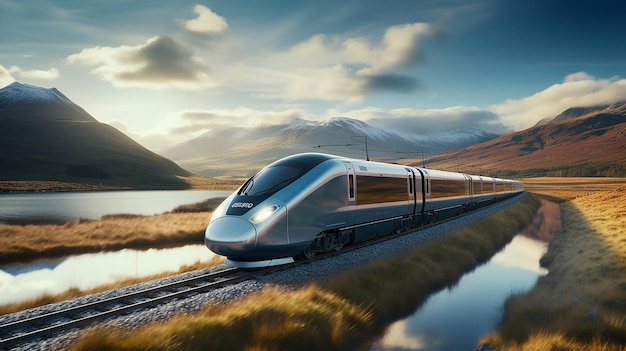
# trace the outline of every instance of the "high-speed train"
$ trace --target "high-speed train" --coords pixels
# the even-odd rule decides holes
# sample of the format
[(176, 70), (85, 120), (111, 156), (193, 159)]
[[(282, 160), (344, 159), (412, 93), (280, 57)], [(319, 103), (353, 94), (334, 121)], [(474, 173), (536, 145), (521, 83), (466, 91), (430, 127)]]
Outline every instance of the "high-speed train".
[(226, 265), (253, 268), (289, 263), (298, 258), (310, 258), (319, 253), (340, 249), (347, 245), (372, 239), (376, 237), (409, 230), (433, 221), (458, 214), (468, 209), (486, 205), (523, 192), (523, 183), (518, 181), (360, 160), (319, 153), (304, 153), (283, 158), (268, 165), (249, 179), (215, 210), (205, 232), (205, 244), (211, 251), (227, 257)]

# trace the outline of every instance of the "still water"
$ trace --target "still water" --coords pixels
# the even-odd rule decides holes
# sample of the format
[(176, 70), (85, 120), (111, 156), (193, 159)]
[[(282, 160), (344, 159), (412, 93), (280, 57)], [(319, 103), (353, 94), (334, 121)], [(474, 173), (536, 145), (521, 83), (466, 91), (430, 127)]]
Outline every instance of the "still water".
[(490, 261), (462, 277), (456, 286), (450, 289), (446, 289), (434, 294), (412, 315), (389, 326), (381, 339), (372, 346), (372, 351), (411, 350), (448, 351), (473, 350), (481, 338), (494, 331), (501, 316), (502, 307), (507, 298), (513, 293), (524, 293), (533, 287), (539, 276), (547, 274), (546, 270), (539, 265), (539, 260), (546, 251), (548, 243), (552, 236), (560, 227), (560, 213), (558, 204), (542, 200), (542, 205), (532, 225), (518, 235), (502, 250), (492, 257)]
[(47, 293), (53, 294), (62, 292), (71, 288), (86, 289), (105, 284), (114, 282), (121, 279), (145, 276), (171, 271), (176, 271), (182, 266), (210, 259), (214, 254), (203, 245), (189, 245), (181, 247), (164, 249), (134, 250), (126, 249), (120, 251), (77, 255), (56, 259), (41, 259), (26, 264), (18, 263), (4, 265), (0, 266), (0, 304), (14, 303), (38, 297)]
[[(166, 249), (132, 250), (77, 255), (56, 259), (44, 259), (26, 263), (9, 264), (0, 266), (0, 304), (17, 302), (37, 297), (47, 293), (57, 293), (73, 288), (86, 289), (125, 278), (145, 276), (170, 271), (176, 271), (182, 266), (209, 259), (214, 255), (203, 245), (191, 245), (182, 247)], [(231, 191), (187, 191), (105, 191), (89, 192), (0, 194), (0, 225), (5, 221), (60, 223), (85, 219), (96, 219), (108, 214), (128, 214), (151, 215), (169, 211), (180, 205), (190, 204), (211, 198), (229, 196)]]
[(233, 191), (226, 191), (160, 190), (158, 191), (98, 191), (76, 192), (0, 194), (0, 224), (13, 221), (33, 223), (64, 223), (70, 221), (77, 221), (82, 218), (87, 219), (96, 219), (108, 214), (127, 214), (150, 215), (162, 213), (171, 210), (180, 205), (190, 204), (210, 198), (229, 196)]

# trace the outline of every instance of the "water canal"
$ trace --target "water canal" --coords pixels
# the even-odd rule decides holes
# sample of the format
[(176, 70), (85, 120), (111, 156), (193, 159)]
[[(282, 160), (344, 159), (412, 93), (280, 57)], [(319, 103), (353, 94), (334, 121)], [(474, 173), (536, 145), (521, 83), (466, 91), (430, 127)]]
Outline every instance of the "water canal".
[(558, 204), (541, 199), (542, 204), (532, 224), (528, 228), (516, 235), (512, 241), (502, 250), (491, 258), (488, 262), (462, 277), (456, 286), (442, 290), (430, 296), (428, 300), (408, 317), (394, 323), (388, 327), (383, 337), (371, 347), (371, 351), (414, 350), (446, 351), (473, 350), (481, 338), (496, 330), (504, 303), (511, 294), (526, 292), (534, 286), (539, 276), (547, 274), (546, 270), (539, 265), (539, 260), (546, 251), (548, 243), (554, 234), (560, 227), (560, 212)]
[[(539, 276), (547, 273), (539, 264), (539, 259), (546, 252), (548, 242), (560, 226), (560, 216), (558, 204), (542, 200), (542, 204), (532, 225), (517, 235), (503, 250), (492, 257), (490, 261), (462, 277), (456, 286), (434, 294), (417, 310), (408, 317), (389, 326), (384, 335), (370, 349), (374, 351), (409, 350), (471, 350), (480, 338), (495, 330), (505, 300), (513, 293), (519, 293), (531, 289)], [(191, 245), (173, 249), (127, 250), (113, 252), (77, 255), (54, 260), (39, 260), (25, 264), (12, 264), (0, 266), (0, 304), (11, 303), (33, 298), (46, 293), (57, 293), (72, 288), (86, 289), (125, 278), (142, 276), (176, 270), (181, 266), (191, 264), (199, 260), (208, 260), (213, 254), (202, 245)]]

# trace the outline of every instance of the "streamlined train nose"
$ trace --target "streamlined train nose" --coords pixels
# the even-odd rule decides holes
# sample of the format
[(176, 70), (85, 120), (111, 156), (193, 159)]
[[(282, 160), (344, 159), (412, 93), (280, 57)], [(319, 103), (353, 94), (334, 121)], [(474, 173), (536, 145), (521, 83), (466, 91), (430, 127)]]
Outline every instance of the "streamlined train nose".
[(230, 256), (248, 253), (252, 251), (256, 246), (257, 234), (255, 227), (248, 221), (244, 219), (236, 217), (223, 217), (215, 220), (208, 225), (205, 234), (205, 244), (211, 251), (224, 256)]

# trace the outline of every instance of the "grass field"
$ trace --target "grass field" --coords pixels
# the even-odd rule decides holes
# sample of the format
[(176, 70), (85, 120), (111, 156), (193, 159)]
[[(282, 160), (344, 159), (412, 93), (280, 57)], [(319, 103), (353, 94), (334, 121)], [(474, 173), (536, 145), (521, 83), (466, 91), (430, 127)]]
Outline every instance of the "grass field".
[[(484, 338), (482, 342), (490, 345), (492, 350), (594, 350), (603, 351), (626, 350), (626, 178), (533, 178), (524, 180), (527, 191), (543, 195), (560, 203), (562, 219), (562, 229), (554, 238), (542, 263), (550, 272), (540, 279), (534, 289), (525, 294), (513, 296), (504, 308), (504, 315), (499, 332)], [(188, 323), (182, 330), (173, 328), (171, 324), (153, 326), (133, 335), (110, 334), (106, 331), (95, 332), (77, 345), (75, 349), (90, 349), (94, 342), (103, 344), (100, 350), (112, 345), (135, 350), (151, 348), (142, 342), (161, 332), (179, 342), (178, 346), (170, 344), (171, 349), (191, 349), (186, 338), (205, 340), (203, 334), (197, 335), (194, 329), (207, 334), (207, 328), (218, 328), (206, 335), (218, 335), (226, 330), (236, 341), (239, 334), (252, 332), (257, 343), (251, 350), (271, 350), (286, 340), (296, 343), (303, 342), (302, 328), (317, 320), (321, 325), (310, 337), (326, 340), (325, 349), (351, 349), (366, 337), (359, 328), (371, 331), (380, 321), (381, 317), (373, 306), (384, 306), (379, 297), (389, 296), (391, 305), (409, 300), (414, 305), (414, 296), (402, 298), (398, 296), (405, 288), (393, 288), (394, 294), (380, 290), (388, 285), (389, 273), (381, 269), (382, 282), (373, 282), (372, 274), (380, 263), (375, 263), (374, 270), (366, 272), (360, 285), (374, 291), (364, 292), (360, 289), (339, 288), (343, 284), (351, 285), (345, 276), (323, 288), (317, 287), (297, 292), (286, 292), (272, 288), (250, 301), (235, 305), (207, 307), (207, 313), (222, 315), (220, 321), (206, 320), (206, 315), (179, 316), (172, 323)], [(279, 328), (269, 329), (263, 326), (263, 317), (255, 315), (265, 308), (270, 310), (273, 318), (283, 316), (286, 324)], [(288, 304), (270, 303), (283, 300), (298, 305), (309, 306), (311, 310), (291, 309)], [(150, 219), (155, 226), (161, 220), (166, 223), (171, 213)], [(232, 323), (247, 326), (245, 330), (232, 327)], [(238, 312), (234, 315), (223, 315), (227, 309)], [(203, 230), (209, 217), (205, 217), (200, 229)], [(86, 222), (67, 226), (80, 226), (90, 224)], [(313, 343), (309, 350), (321, 345)], [(127, 226), (137, 225), (132, 220)], [(340, 293), (345, 289), (350, 293)]]
[(584, 177), (571, 177), (566, 178), (554, 177), (541, 177), (539, 178), (530, 178), (520, 179), (524, 182), (525, 190), (537, 194), (544, 195), (557, 201), (561, 202), (575, 199), (579, 197), (587, 196), (594, 193), (607, 191), (610, 192), (621, 187), (626, 186), (626, 178), (620, 178)]
[(505, 305), (503, 319), (498, 333), (484, 339), (483, 343), (491, 345), (491, 350), (523, 350), (528, 351), (551, 350), (626, 350), (626, 179), (606, 179), (605, 183), (602, 178), (574, 179), (556, 179), (550, 178), (527, 182), (527, 188), (539, 187), (543, 194), (571, 201), (561, 203), (562, 227), (554, 238), (541, 262), (549, 271), (548, 275), (540, 278), (533, 290), (525, 294), (514, 296)]
[[(126, 248), (148, 249), (149, 248), (190, 244), (203, 244), (203, 235), (213, 210), (224, 199), (215, 198), (193, 204), (183, 205), (167, 213), (151, 216), (129, 215), (109, 215), (97, 220), (83, 220), (76, 223), (70, 222), (63, 225), (0, 225), (0, 263), (38, 258), (71, 255), (87, 252), (111, 251)], [(174, 274), (212, 266), (224, 262), (224, 257), (215, 256), (205, 262), (198, 262), (194, 265), (183, 267), (178, 272), (165, 272), (161, 274), (137, 278), (121, 280), (114, 283), (83, 290), (73, 288), (58, 294), (49, 294), (33, 299), (14, 304), (0, 305), (0, 315), (19, 311), (86, 295), (156, 279)]]
[(155, 323), (138, 331), (128, 332), (97, 328), (87, 332), (70, 350), (201, 350), (209, 349), (256, 350), (339, 350), (368, 349), (368, 345), (379, 337), (388, 323), (415, 309), (430, 293), (455, 284), (462, 275), (497, 252), (520, 230), (531, 222), (540, 203), (530, 195), (514, 205), (463, 229), (408, 250), (406, 254), (373, 262), (369, 265), (340, 275), (326, 282), (293, 291), (277, 287), (268, 287), (261, 293), (224, 305), (210, 305), (202, 312), (191, 315), (180, 315), (163, 323)]
[(152, 216), (128, 215), (110, 215), (98, 220), (81, 220), (77, 222), (69, 222), (62, 225), (48, 224), (13, 225), (9, 224), (0, 225), (0, 264), (10, 262), (40, 258), (73, 255), (81, 253), (119, 250), (125, 248), (148, 248), (174, 246), (189, 244), (203, 244), (203, 235), (213, 210), (224, 199), (211, 199), (197, 204), (183, 206), (170, 212)]

